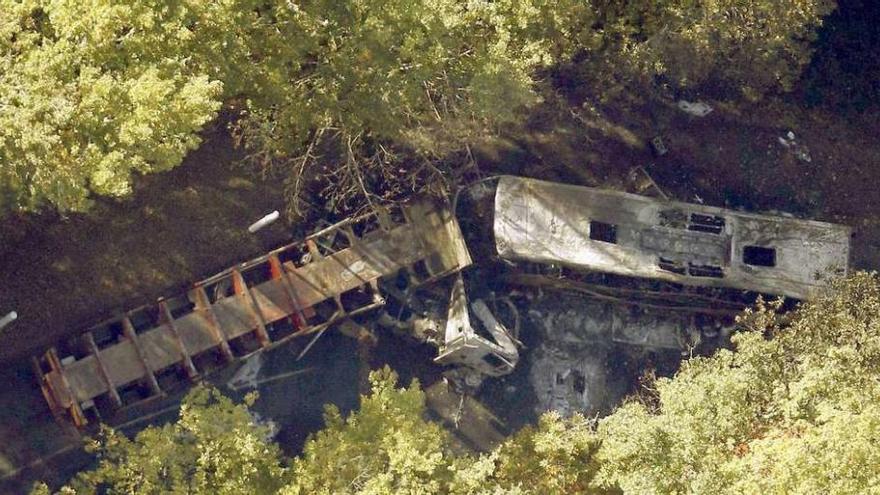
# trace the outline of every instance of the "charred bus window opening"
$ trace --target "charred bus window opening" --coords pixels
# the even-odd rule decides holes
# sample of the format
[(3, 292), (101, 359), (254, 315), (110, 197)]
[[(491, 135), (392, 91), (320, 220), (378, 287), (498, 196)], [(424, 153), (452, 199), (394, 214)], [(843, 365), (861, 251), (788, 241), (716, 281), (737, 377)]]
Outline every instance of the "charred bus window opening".
[(725, 226), (725, 218), (718, 216), (694, 213), (690, 215), (690, 221), (688, 225), (688, 230), (716, 234), (721, 234)]
[(775, 248), (758, 246), (745, 246), (743, 253), (743, 262), (748, 265), (766, 267), (776, 267), (776, 252)]
[(589, 235), (590, 239), (602, 242), (617, 244), (617, 225), (591, 220), (589, 226)]

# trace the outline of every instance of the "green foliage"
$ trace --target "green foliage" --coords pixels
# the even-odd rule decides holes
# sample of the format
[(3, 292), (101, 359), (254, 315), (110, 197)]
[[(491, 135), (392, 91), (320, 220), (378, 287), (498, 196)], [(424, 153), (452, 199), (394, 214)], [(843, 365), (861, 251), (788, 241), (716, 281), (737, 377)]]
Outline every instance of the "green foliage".
[(456, 476), (452, 486), (452, 493), (509, 493), (543, 495), (567, 494), (606, 493), (614, 490), (601, 490), (591, 485), (598, 468), (593, 458), (600, 445), (591, 422), (578, 414), (568, 419), (551, 412), (542, 416), (535, 427), (526, 427), (505, 442), (491, 454), (485, 455), (475, 462), (469, 459), (457, 462)]
[(92, 442), (89, 448), (98, 454), (98, 466), (94, 470), (80, 473), (66, 489), (75, 493), (96, 493), (181, 494), (275, 494), (283, 482), (286, 471), (281, 465), (280, 449), (268, 440), (268, 429), (255, 423), (247, 407), (253, 403), (255, 396), (247, 397), (245, 405), (237, 405), (214, 389), (200, 386), (193, 390), (183, 402), (178, 423), (144, 429), (133, 441), (110, 429), (103, 429), (99, 438)]
[(615, 15), (608, 20), (610, 37), (617, 39), (623, 56), (638, 72), (649, 75), (663, 75), (681, 87), (708, 85), (719, 87), (730, 94), (738, 93), (755, 100), (770, 91), (789, 90), (811, 58), (817, 28), (822, 24), (822, 19), (836, 8), (835, 0), (762, 0), (747, 2), (736, 0), (711, 0), (696, 2), (679, 0), (666, 2), (638, 2), (610, 9)]
[[(78, 475), (66, 493), (90, 493), (101, 487), (111, 493), (217, 493), (354, 494), (443, 493), (454, 494), (693, 493), (865, 493), (880, 485), (880, 453), (875, 447), (880, 428), (880, 279), (876, 274), (860, 273), (839, 282), (826, 294), (788, 314), (778, 315), (779, 302), (760, 304), (740, 317), (741, 332), (734, 336), (735, 349), (687, 360), (676, 377), (656, 379), (653, 396), (642, 402), (633, 398), (597, 424), (578, 416), (567, 419), (548, 413), (535, 427), (522, 430), (492, 452), (478, 456), (453, 454), (442, 427), (425, 419), (425, 397), (416, 384), (398, 390), (396, 375), (387, 368), (371, 374), (372, 393), (362, 398), (360, 409), (343, 418), (337, 408), (327, 408), (326, 427), (308, 440), (303, 453), (286, 469), (280, 466), (279, 448), (265, 441), (265, 429), (255, 425), (245, 405), (236, 405), (213, 390), (199, 388), (188, 397), (177, 424), (144, 430), (133, 442), (109, 430), (93, 445), (100, 457), (97, 469)], [(49, 493), (43, 485), (34, 493)]]
[(323, 174), (309, 169), (320, 155), (334, 189), (344, 199), (358, 194), (364, 200), (375, 194), (369, 185), (414, 184), (427, 182), (415, 169), (402, 169), (399, 154), (430, 160), (459, 150), (493, 132), (499, 123), (515, 120), (519, 109), (536, 101), (531, 73), (573, 50), (572, 22), (585, 9), (577, 0), (513, 0), (501, 2), (462, 2), (454, 0), (315, 0), (275, 14), (282, 41), (296, 46), (266, 61), (278, 79), (269, 92), (258, 89), (248, 95), (246, 116), (238, 124), (238, 130), (255, 163), (286, 171), (294, 209), (305, 179)]
[(598, 456), (602, 466), (598, 477), (605, 486), (619, 485), (625, 492), (650, 493), (862, 493), (879, 484), (880, 454), (875, 447), (880, 421), (880, 382), (880, 284), (875, 274), (861, 274), (835, 284), (833, 292), (801, 307), (784, 323), (774, 314), (774, 305), (760, 305), (756, 311), (747, 312), (740, 322), (749, 330), (735, 336), (736, 351), (720, 351), (711, 357), (691, 359), (673, 379), (661, 379), (656, 382), (657, 410), (639, 402), (629, 402), (600, 422), (599, 433), (604, 442)]
[(388, 367), (370, 374), (372, 394), (362, 397), (360, 409), (343, 419), (336, 407), (329, 406), (325, 416), (326, 426), (307, 442), (302, 456), (294, 460), (292, 467), (292, 482), (281, 492), (285, 494), (340, 494), (345, 493), (368, 494), (442, 493), (441, 488), (449, 477), (447, 467), (449, 457), (445, 449), (445, 432), (439, 425), (425, 420), (425, 397), (415, 382), (407, 389), (396, 389), (397, 377)]
[(513, 117), (513, 109), (533, 101), (531, 69), (552, 63), (554, 56), (572, 48), (566, 41), (572, 16), (580, 12), (574, 0), (521, 0), (496, 3), (416, 0), (363, 0), (302, 2), (241, 0), (214, 2), (200, 0), (150, 1), (146, 2), (3, 0), (0, 4), (0, 189), (4, 208), (34, 209), (49, 204), (66, 211), (86, 208), (90, 192), (118, 196), (130, 191), (132, 172), (147, 173), (170, 169), (200, 142), (196, 133), (213, 118), (224, 100), (246, 110), (239, 129), (256, 155), (267, 163), (297, 157), (321, 136), (327, 137), (341, 156), (375, 140), (398, 140), (426, 152), (436, 152), (440, 146), (429, 137), (431, 130), (447, 129), (446, 144)]
[(535, 73), (584, 51), (648, 75), (663, 74), (684, 87), (718, 80), (754, 97), (774, 88), (789, 88), (810, 56), (809, 43), (823, 16), (834, 8), (833, 0), (766, 0), (744, 4), (735, 0), (648, 2), (614, 2), (595, 0), (514, 0), (462, 2), (453, 0), (315, 0), (297, 3), (280, 0), (66, 1), (0, 0), (0, 208), (36, 209), (49, 204), (66, 211), (87, 208), (91, 193), (121, 196), (131, 189), (132, 174), (169, 170), (199, 143), (198, 131), (215, 116), (224, 101), (241, 112), (235, 127), (256, 163), (285, 170), (295, 200), (306, 178), (323, 175), (307, 168), (321, 155), (335, 189), (344, 197), (355, 192), (370, 199), (370, 183), (424, 182), (428, 164), (402, 170), (400, 153), (426, 163), (461, 150), (519, 116), (518, 110), (537, 101)]
[(0, 167), (0, 207), (34, 209), (49, 203), (65, 211), (86, 208), (90, 192), (118, 196), (130, 191), (131, 174), (166, 170), (179, 164), (187, 152), (200, 143), (195, 133), (214, 117), (220, 106), (222, 83), (194, 67), (185, 40), (192, 37), (197, 13), (185, 2), (53, 2), (1, 0), (0, 5)]

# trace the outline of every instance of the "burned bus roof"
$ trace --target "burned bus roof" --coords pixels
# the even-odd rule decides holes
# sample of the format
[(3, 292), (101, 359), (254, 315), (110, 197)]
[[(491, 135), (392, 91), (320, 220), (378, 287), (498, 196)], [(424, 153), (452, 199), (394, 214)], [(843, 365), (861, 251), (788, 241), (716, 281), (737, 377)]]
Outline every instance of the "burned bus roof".
[(504, 175), (499, 181), (495, 197), (494, 233), (497, 252), (501, 258), (560, 264), (579, 269), (658, 279), (691, 285), (722, 286), (808, 299), (815, 289), (823, 287), (831, 276), (847, 273), (851, 229), (847, 226), (822, 222), (748, 213), (704, 205), (659, 200), (622, 192), (554, 183)]

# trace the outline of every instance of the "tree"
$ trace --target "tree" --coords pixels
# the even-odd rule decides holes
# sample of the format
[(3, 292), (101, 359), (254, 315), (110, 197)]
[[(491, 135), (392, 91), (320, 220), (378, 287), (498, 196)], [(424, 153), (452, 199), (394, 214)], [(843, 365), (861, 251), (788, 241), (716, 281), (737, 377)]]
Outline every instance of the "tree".
[(875, 447), (880, 431), (880, 283), (876, 273), (859, 273), (846, 280), (836, 281), (829, 292), (791, 313), (778, 314), (782, 302), (760, 303), (740, 318), (741, 331), (732, 338), (736, 348), (689, 359), (674, 377), (656, 379), (652, 392), (630, 400), (597, 424), (580, 416), (564, 419), (554, 414), (544, 415), (536, 426), (523, 429), (490, 453), (465, 455), (451, 452), (443, 428), (425, 418), (425, 396), (416, 383), (397, 389), (397, 376), (388, 368), (371, 373), (372, 393), (361, 398), (361, 407), (344, 418), (335, 407), (327, 407), (326, 427), (307, 440), (303, 453), (284, 469), (278, 447), (266, 440), (266, 429), (255, 424), (245, 405), (235, 405), (214, 390), (199, 388), (186, 401), (177, 424), (145, 429), (132, 442), (109, 430), (95, 446), (100, 458), (98, 468), (79, 475), (65, 493), (90, 492), (184, 493), (385, 494), (412, 493), (484, 494), (661, 493), (866, 493), (880, 485), (880, 454)]
[(481, 456), (478, 460), (465, 459), (454, 464), (455, 478), (451, 486), (452, 492), (461, 494), (490, 493), (549, 495), (614, 493), (614, 489), (606, 490), (594, 486), (593, 479), (599, 467), (595, 460), (595, 455), (600, 446), (600, 441), (595, 432), (593, 422), (577, 414), (569, 418), (563, 418), (553, 411), (543, 415), (536, 426), (528, 426), (507, 440), (493, 452)]
[(325, 415), (325, 427), (306, 442), (302, 456), (294, 459), (292, 466), (292, 482), (280, 493), (287, 494), (371, 494), (440, 493), (450, 477), (448, 466), (451, 456), (446, 449), (446, 435), (442, 427), (425, 419), (425, 397), (416, 382), (404, 389), (396, 389), (397, 377), (388, 367), (370, 374), (372, 389), (371, 395), (362, 397), (360, 408), (344, 419), (334, 406), (328, 406)]
[(755, 100), (769, 92), (790, 90), (811, 58), (817, 29), (825, 17), (837, 7), (835, 0), (762, 0), (747, 2), (735, 0), (708, 0), (700, 2), (683, 1), (623, 3), (617, 2), (593, 2), (609, 4), (604, 21), (611, 44), (620, 50), (620, 58), (638, 73), (649, 76), (663, 76), (681, 87), (713, 86), (729, 97), (742, 95)]
[[(199, 144), (198, 130), (213, 119), (224, 101), (243, 111), (240, 130), (256, 157), (292, 166), (296, 192), (304, 166), (318, 150), (342, 157), (341, 176), (349, 186), (355, 181), (353, 160), (374, 154), (392, 140), (407, 143), (424, 152), (439, 149), (426, 131), (446, 128), (449, 143), (511, 117), (514, 108), (534, 100), (530, 70), (551, 61), (551, 52), (560, 52), (561, 41), (542, 38), (565, 28), (554, 8), (578, 5), (574, 0), (527, 0), (465, 4), (453, 1), (351, 0), (342, 2), (319, 0), (297, 3), (278, 0), (234, 0), (216, 3), (202, 0), (49, 2), (1, 0), (0, 7), (0, 184), (1, 208), (35, 209), (49, 204), (65, 211), (86, 209), (90, 193), (120, 196), (130, 191), (132, 174), (162, 171), (178, 165), (187, 152)], [(328, 137), (329, 148), (313, 146)], [(368, 194), (358, 173), (358, 190)]]
[[(357, 196), (361, 203), (443, 182), (444, 171), (435, 167), (438, 159), (465, 150), (469, 145), (492, 133), (499, 124), (516, 119), (518, 109), (537, 101), (532, 73), (572, 51), (579, 31), (573, 27), (579, 16), (589, 12), (578, 0), (507, 0), (499, 2), (463, 2), (452, 0), (391, 0), (353, 1), (317, 0), (299, 4), (294, 10), (277, 10), (275, 24), (285, 40), (296, 43), (297, 49), (273, 58), (279, 79), (269, 93), (257, 92), (249, 96), (245, 118), (238, 122), (239, 136), (250, 149), (253, 162), (283, 171), (288, 180), (292, 209), (299, 211), (299, 199), (309, 179), (318, 177), (331, 186), (329, 201), (333, 206)], [(327, 170), (309, 168), (321, 163)]]
[(0, 5), (0, 195), (0, 208), (33, 210), (48, 204), (63, 210), (81, 210), (88, 206), (90, 193), (120, 196), (130, 191), (132, 174), (166, 170), (179, 164), (187, 152), (201, 142), (195, 133), (214, 117), (221, 104), (222, 82), (194, 66), (184, 40), (193, 35), (190, 29), (198, 14), (184, 2), (53, 2), (1, 0)]
[(255, 163), (281, 171), (287, 179), (294, 211), (308, 180), (319, 178), (332, 186), (331, 204), (358, 196), (364, 202), (442, 182), (450, 170), (437, 167), (444, 157), (462, 158), (472, 144), (522, 116), (519, 110), (539, 100), (535, 87), (542, 71), (581, 52), (608, 58), (646, 75), (664, 74), (683, 87), (717, 81), (752, 95), (790, 86), (811, 54), (809, 44), (823, 16), (834, 8), (833, 0), (734, 1), (613, 2), (602, 0), (512, 0), (465, 2), (450, 0), (312, 0), (296, 3), (284, 0), (62, 1), (0, 1), (0, 208), (81, 210), (88, 206), (90, 194), (125, 195), (131, 188), (132, 174), (169, 170), (200, 142), (198, 133), (226, 102), (235, 112), (234, 127)]
[(524, 429), (492, 452), (478, 456), (452, 453), (448, 446), (447, 435), (441, 426), (426, 419), (425, 396), (415, 382), (405, 389), (396, 389), (397, 377), (388, 367), (371, 373), (372, 395), (362, 397), (360, 408), (344, 420), (333, 406), (327, 408), (325, 427), (307, 442), (302, 455), (292, 462), (292, 483), (281, 492), (285, 494), (369, 494), (440, 493), (460, 495), (477, 494), (558, 494), (600, 492), (589, 485), (598, 467), (591, 461), (599, 445), (590, 422), (581, 416), (565, 419), (553, 413), (543, 416), (538, 425)]
[(597, 456), (601, 466), (598, 480), (605, 486), (619, 485), (625, 492), (678, 493), (865, 493), (880, 484), (880, 454), (875, 447), (880, 430), (880, 382), (880, 282), (875, 274), (862, 273), (836, 283), (832, 291), (783, 318), (774, 312), (778, 304), (759, 304), (757, 311), (747, 311), (740, 323), (747, 329), (733, 337), (737, 350), (719, 350), (714, 356), (691, 358), (674, 378), (656, 381), (656, 406), (632, 400), (601, 421), (598, 431), (603, 443)]
[(103, 429), (99, 438), (88, 447), (99, 456), (97, 468), (79, 474), (61, 493), (216, 494), (275, 494), (285, 480), (286, 469), (282, 467), (280, 448), (269, 440), (267, 427), (257, 424), (247, 408), (256, 398), (255, 394), (248, 396), (243, 404), (235, 404), (215, 389), (199, 386), (189, 393), (182, 405), (179, 420), (173, 424), (145, 429), (132, 440), (108, 428)]

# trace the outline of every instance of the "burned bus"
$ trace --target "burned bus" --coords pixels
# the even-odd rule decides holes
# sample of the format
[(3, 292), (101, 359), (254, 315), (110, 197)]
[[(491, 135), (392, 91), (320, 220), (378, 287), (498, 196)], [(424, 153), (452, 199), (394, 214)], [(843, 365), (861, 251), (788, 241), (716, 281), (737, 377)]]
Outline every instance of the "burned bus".
[(698, 204), (659, 200), (623, 192), (555, 183), (520, 177), (502, 176), (494, 184), (492, 235), (497, 256), (506, 260), (562, 265), (576, 270), (602, 272), (697, 286), (726, 287), (805, 300), (826, 285), (830, 278), (847, 274), (851, 229), (847, 226), (815, 221), (750, 213)]

